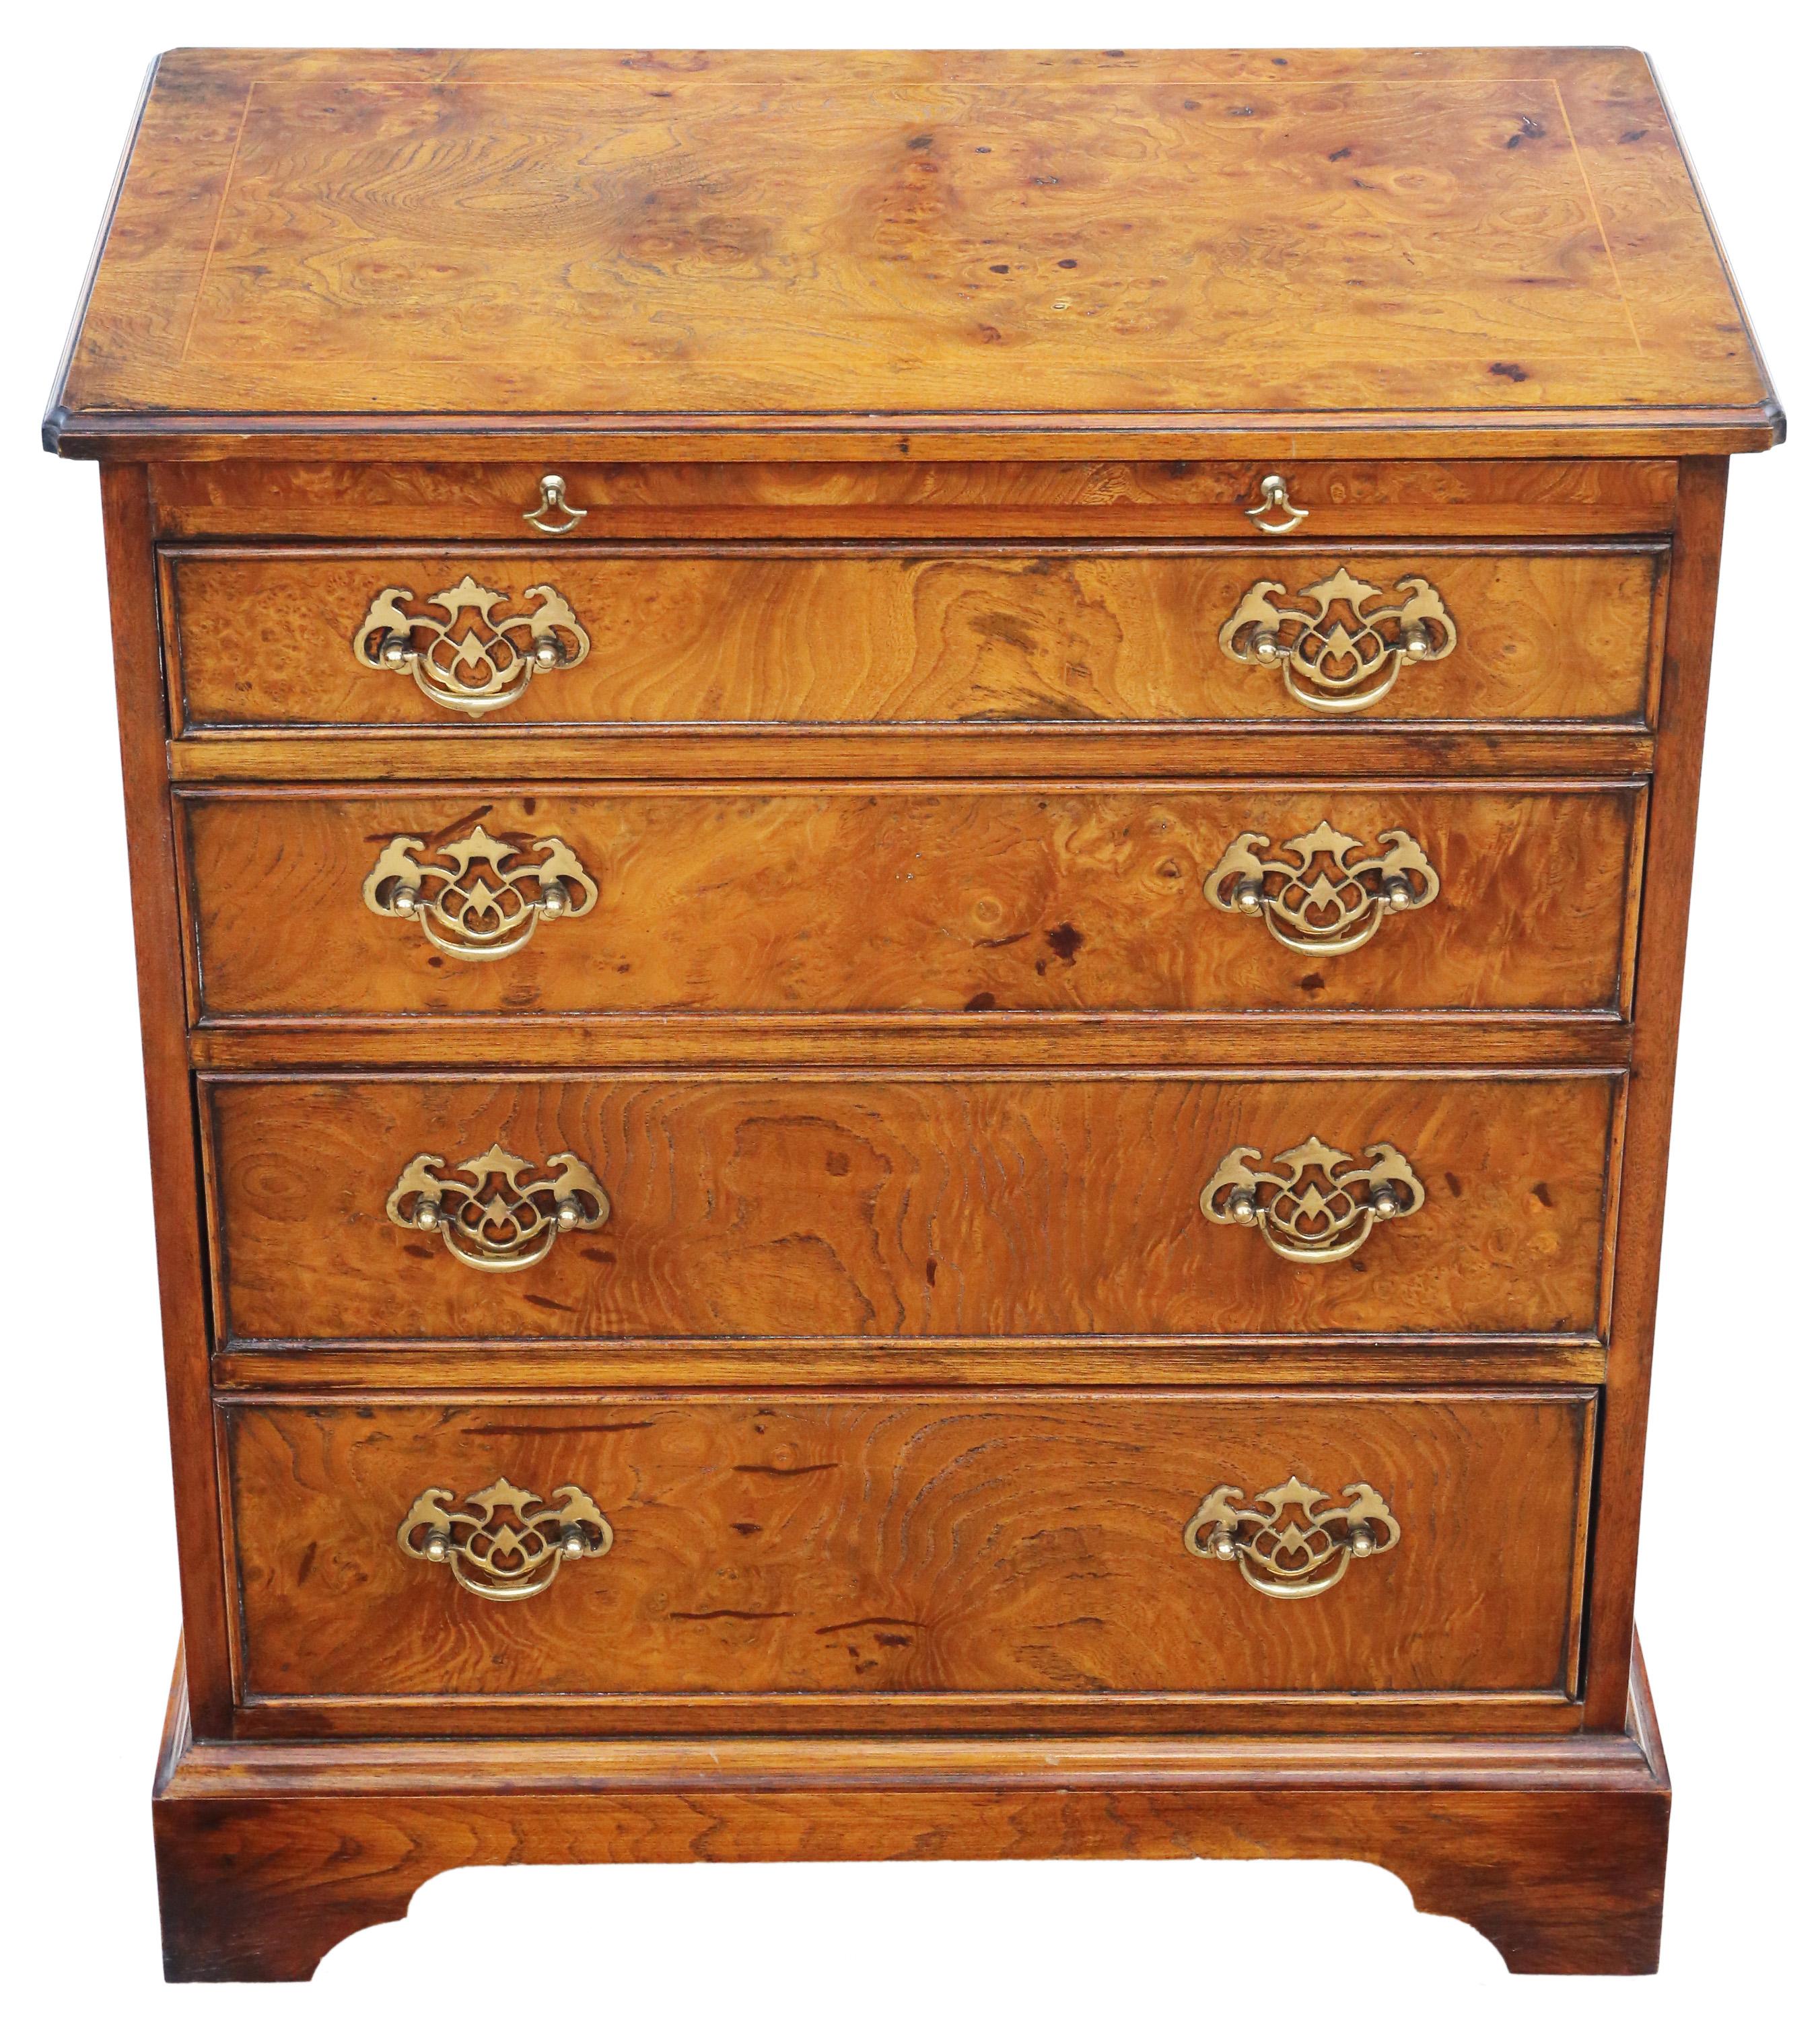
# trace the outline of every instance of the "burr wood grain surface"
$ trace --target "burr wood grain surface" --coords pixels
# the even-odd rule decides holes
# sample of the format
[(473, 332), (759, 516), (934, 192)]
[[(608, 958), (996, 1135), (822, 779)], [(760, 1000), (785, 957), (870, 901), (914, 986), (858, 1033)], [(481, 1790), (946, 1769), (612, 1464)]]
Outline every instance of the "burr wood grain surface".
[(608, 433), (682, 433), (702, 417), (763, 439), (844, 424), (862, 436), (908, 437), (975, 416), (1023, 416), (1054, 427), (1224, 423), (1268, 411), (1278, 430), (1400, 415), (1405, 439), (1545, 419), (1605, 446), (1651, 408), (1706, 425), (1707, 448), (1765, 443), (1779, 419), (1647, 64), (1634, 51), (1436, 51), (617, 56), (612, 53), (183, 51), (161, 60), (51, 428), (71, 442), (221, 430), (225, 419), (292, 433), (589, 417)]
[(416, 604), (469, 578), (507, 598), (499, 614), (529, 607), (528, 591), (546, 583), (564, 596), (590, 636), (586, 658), (540, 675), (486, 727), (598, 723), (1045, 723), (1321, 720), (1270, 667), (1238, 663), (1220, 651), (1219, 634), (1255, 582), (1281, 584), (1287, 600), (1343, 568), (1380, 593), (1369, 608), (1400, 605), (1412, 578), (1430, 582), (1457, 624), (1459, 641), (1444, 660), (1406, 665), (1369, 720), (1639, 721), (1648, 714), (1662, 555), (1655, 546), (1473, 552), (1275, 545), (1267, 552), (929, 551), (614, 555), (547, 544), (535, 549), (422, 549), (353, 554), (187, 552), (169, 557), (169, 606), (183, 726), (193, 729), (339, 723), (411, 726), (457, 744), (482, 726), (427, 698), (408, 676), (357, 660), (351, 643), (375, 597), (390, 586), (415, 590)]
[[(249, 1694), (259, 1696), (654, 1692), (676, 1697), (801, 1691), (845, 1695), (863, 1725), (868, 1696), (977, 1692), (1026, 1696), (1408, 1691), (1561, 1693), (1571, 1664), (1592, 1397), (1582, 1394), (1147, 1396), (1079, 1391), (1064, 1394), (723, 1398), (623, 1394), (593, 1405), (243, 1405), (227, 1414)], [(1182, 1531), (1205, 1493), (1224, 1482), (1261, 1492), (1294, 1475), (1334, 1495), (1362, 1479), (1385, 1496), (1403, 1529), (1395, 1549), (1359, 1561), (1318, 1601), (1273, 1600), (1249, 1586), (1234, 1566), (1190, 1555)], [(405, 1557), (393, 1532), (423, 1487), (444, 1485), (460, 1498), (503, 1477), (547, 1499), (568, 1481), (581, 1484), (613, 1526), (607, 1554), (564, 1566), (547, 1592), (500, 1604), (460, 1589), (445, 1568)]]
[[(205, 1107), (225, 1336), (253, 1339), (872, 1336), (1102, 1332), (1579, 1332), (1600, 1318), (1610, 1128), (1620, 1082), (1612, 1074), (1230, 1078), (1201, 1075), (705, 1073), (668, 1076), (210, 1078)], [(529, 1161), (566, 1151), (584, 1159), (611, 1198), (611, 1219), (558, 1238), (546, 1260), (514, 1275), (487, 1275), (457, 1262), (438, 1238), (390, 1224), (384, 1204), (404, 1167), (421, 1152), (457, 1159), (499, 1144)], [(1272, 1254), (1256, 1231), (1207, 1221), (1198, 1195), (1229, 1149), (1249, 1144), (1271, 1158), (1316, 1134), (1339, 1150), (1394, 1143), (1429, 1189), (1421, 1212), (1380, 1227), (1350, 1261), (1311, 1267)]]

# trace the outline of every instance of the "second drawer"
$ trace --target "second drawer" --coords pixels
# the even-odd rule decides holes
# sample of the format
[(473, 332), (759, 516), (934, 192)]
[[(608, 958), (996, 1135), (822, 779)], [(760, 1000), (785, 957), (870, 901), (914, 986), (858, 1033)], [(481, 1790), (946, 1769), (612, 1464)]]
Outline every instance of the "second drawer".
[(197, 793), (183, 798), (201, 1013), (208, 1017), (601, 1012), (728, 1013), (1163, 1012), (1326, 1009), (1608, 1012), (1624, 1010), (1645, 794), (1641, 785), (1337, 786), (652, 787), (593, 792)]

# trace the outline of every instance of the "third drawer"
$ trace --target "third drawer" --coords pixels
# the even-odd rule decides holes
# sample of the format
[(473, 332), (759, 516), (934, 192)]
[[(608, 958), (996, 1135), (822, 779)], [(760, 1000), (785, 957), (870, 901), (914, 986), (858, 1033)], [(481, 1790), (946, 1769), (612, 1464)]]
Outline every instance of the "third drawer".
[(1542, 1073), (698, 1071), (650, 1074), (204, 1075), (201, 1085), (221, 1332), (237, 1340), (965, 1338), (1081, 1335), (1590, 1334), (1601, 1325), (1612, 1148), (1622, 1119), (1622, 1075), (1591, 1070)]

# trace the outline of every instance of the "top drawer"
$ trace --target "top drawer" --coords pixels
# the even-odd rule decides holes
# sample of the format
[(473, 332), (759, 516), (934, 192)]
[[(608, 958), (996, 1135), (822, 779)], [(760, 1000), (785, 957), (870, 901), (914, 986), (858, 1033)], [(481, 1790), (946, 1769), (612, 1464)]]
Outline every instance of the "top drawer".
[[(929, 462), (777, 462), (663, 464), (277, 462), (232, 459), (157, 465), (151, 472), (156, 527), (160, 538), (541, 539), (553, 546), (566, 538), (1201, 537), (1272, 545), (1282, 525), (1313, 539), (1619, 535), (1667, 531), (1673, 524), (1677, 469), (1673, 461), (1440, 461)], [(546, 474), (562, 478), (564, 508), (540, 512)], [(1285, 480), (1289, 510), (1267, 506), (1263, 485), (1274, 474)]]
[(1653, 542), (1424, 547), (1285, 540), (1271, 546), (1216, 544), (622, 546), (585, 543), (451, 547), (179, 549), (163, 553), (163, 594), (178, 730), (366, 724), (471, 734), (486, 725), (1180, 723), (1213, 721), (1641, 722), (1649, 717), (1668, 549)]

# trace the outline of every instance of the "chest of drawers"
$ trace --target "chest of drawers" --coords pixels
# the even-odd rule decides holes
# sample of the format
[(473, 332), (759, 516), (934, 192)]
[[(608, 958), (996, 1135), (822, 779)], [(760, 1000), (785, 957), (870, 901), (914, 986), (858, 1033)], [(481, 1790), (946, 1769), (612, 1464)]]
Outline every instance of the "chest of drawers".
[(154, 1807), (170, 1975), (290, 1977), (455, 1864), (684, 1858), (1252, 1855), (1375, 1860), (1528, 1970), (1647, 1970), (1656, 1956), (1670, 1789), (1632, 1634), (1631, 1598), (1682, 953), (1727, 459), (1778, 440), (1782, 422), (1645, 63), (1626, 52), (761, 56), (183, 52), (156, 67), (49, 418), (46, 445), (103, 465), (180, 1546), (184, 1633)]

